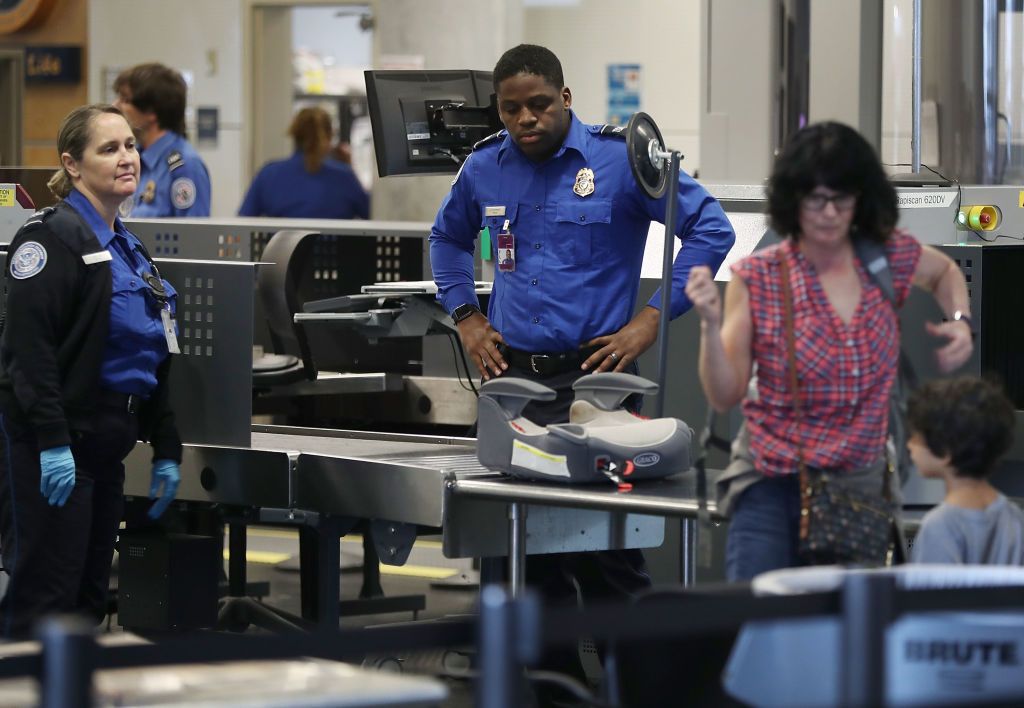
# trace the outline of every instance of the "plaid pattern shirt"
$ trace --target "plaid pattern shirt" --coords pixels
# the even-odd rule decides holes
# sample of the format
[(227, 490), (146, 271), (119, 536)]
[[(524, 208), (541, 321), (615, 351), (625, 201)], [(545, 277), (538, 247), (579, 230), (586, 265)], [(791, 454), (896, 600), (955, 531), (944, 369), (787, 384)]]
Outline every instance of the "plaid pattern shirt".
[[(749, 256), (731, 267), (748, 287), (753, 333), (753, 359), (756, 365), (757, 398), (750, 397), (742, 404), (750, 436), (750, 448), (757, 471), (772, 476), (797, 472), (797, 446), (802, 446), (806, 464), (819, 469), (854, 470), (875, 462), (883, 452), (888, 423), (889, 393), (896, 374), (900, 343), (898, 316), (858, 260), (856, 264), (863, 292), (850, 324), (844, 323), (829, 302), (815, 270), (790, 239)], [(904, 303), (923, 247), (907, 232), (896, 230), (885, 247), (899, 304)], [(796, 359), (802, 405), (802, 422), (796, 423), (787, 369), (787, 348), (778, 258), (780, 253), (788, 262), (792, 283)]]

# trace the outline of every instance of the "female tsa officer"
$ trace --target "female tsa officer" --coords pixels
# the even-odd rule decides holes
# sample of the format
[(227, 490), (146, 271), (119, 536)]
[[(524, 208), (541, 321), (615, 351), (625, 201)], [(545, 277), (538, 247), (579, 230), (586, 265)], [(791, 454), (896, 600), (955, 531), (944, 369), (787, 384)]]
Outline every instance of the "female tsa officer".
[(135, 192), (141, 162), (131, 129), (119, 110), (106, 104), (77, 108), (66, 117), (57, 136), (61, 166), (48, 185), (61, 202), (32, 215), (10, 244), (6, 273), (6, 321), (0, 341), (0, 536), (3, 564), (11, 578), (0, 604), (0, 630), (7, 637), (26, 637), (39, 617), (51, 613), (80, 612), (99, 622), (104, 614), (112, 555), (123, 507), (124, 460), (139, 438), (151, 441), (154, 450), (151, 497), (163, 492), (149, 512), (155, 519), (171, 503), (178, 485), (181, 444), (168, 402), (167, 377), (171, 352), (177, 351), (173, 317), (176, 293), (161, 277), (142, 245), (117, 218), (119, 204)]

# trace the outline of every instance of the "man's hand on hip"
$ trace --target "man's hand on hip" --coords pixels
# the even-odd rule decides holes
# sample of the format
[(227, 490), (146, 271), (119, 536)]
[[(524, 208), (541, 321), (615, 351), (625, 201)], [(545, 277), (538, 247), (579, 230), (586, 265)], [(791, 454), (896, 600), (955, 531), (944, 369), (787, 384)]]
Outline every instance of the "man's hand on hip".
[(589, 346), (601, 347), (581, 365), (582, 369), (602, 372), (613, 371), (623, 371), (656, 341), (660, 311), (654, 307), (646, 306), (629, 323), (613, 334), (595, 338), (586, 343)]
[(498, 344), (505, 344), (501, 334), (491, 327), (489, 320), (481, 313), (475, 313), (457, 323), (460, 340), (484, 379), (488, 381), (492, 374), (496, 377), (500, 375), (509, 367), (498, 349)]

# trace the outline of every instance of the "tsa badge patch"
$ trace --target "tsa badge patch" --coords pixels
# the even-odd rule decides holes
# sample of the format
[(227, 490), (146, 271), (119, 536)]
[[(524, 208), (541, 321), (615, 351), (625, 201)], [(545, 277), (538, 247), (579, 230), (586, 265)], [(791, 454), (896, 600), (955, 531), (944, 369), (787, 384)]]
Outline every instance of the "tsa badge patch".
[(573, 192), (581, 197), (587, 197), (595, 191), (595, 176), (593, 170), (585, 167), (580, 169), (577, 174), (575, 183), (573, 187)]
[(42, 271), (47, 261), (47, 253), (44, 247), (38, 242), (26, 242), (17, 249), (11, 259), (10, 272), (15, 279), (25, 279), (30, 278)]
[(127, 219), (130, 217), (135, 205), (135, 198), (134, 195), (125, 199), (118, 207), (118, 211), (120, 218)]
[(173, 206), (178, 209), (187, 209), (195, 203), (196, 197), (196, 190), (194, 182), (188, 178), (182, 177), (175, 180), (171, 186), (171, 194)]

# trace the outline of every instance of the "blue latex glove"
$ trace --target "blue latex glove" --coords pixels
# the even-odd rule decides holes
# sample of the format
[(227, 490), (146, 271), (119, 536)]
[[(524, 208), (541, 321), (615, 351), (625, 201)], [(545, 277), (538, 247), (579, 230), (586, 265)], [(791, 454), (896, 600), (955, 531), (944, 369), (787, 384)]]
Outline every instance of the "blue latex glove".
[(50, 505), (62, 507), (70, 496), (74, 488), (76, 480), (75, 473), (75, 462), (69, 446), (61, 446), (40, 451), (41, 482), (40, 487), (41, 493), (47, 500)]
[[(179, 464), (171, 460), (159, 459), (153, 461), (152, 472), (152, 480), (149, 498), (154, 499), (160, 494), (159, 498), (147, 512), (149, 517), (153, 519), (160, 517), (174, 499), (180, 482)], [(162, 485), (163, 493), (159, 492)]]

